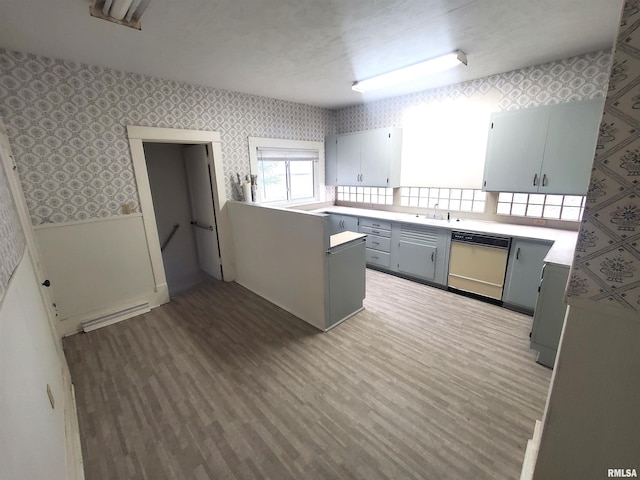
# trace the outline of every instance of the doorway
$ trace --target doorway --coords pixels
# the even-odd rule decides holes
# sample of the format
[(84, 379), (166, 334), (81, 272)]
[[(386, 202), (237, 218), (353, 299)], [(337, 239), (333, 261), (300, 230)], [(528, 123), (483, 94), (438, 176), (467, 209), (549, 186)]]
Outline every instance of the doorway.
[[(222, 156), (219, 132), (136, 126), (127, 126), (135, 177), (139, 195), (140, 205), (154, 280), (154, 292), (153, 307), (169, 302), (170, 298), (161, 247), (161, 242), (157, 227), (154, 206), (147, 168), (144, 145), (153, 143), (206, 146), (207, 162), (209, 172), (209, 191), (211, 196), (216, 223), (219, 254), (218, 258), (224, 274), (222, 281), (233, 281), (235, 277), (235, 266), (233, 260), (233, 247), (230, 228), (226, 210), (226, 189), (223, 175)], [(188, 228), (193, 228), (190, 223)]]
[(211, 180), (211, 167), (208, 161), (210, 154), (206, 145), (192, 145), (143, 142), (146, 163), (165, 272), (170, 295), (178, 293), (205, 281), (209, 278), (222, 279), (222, 272)]

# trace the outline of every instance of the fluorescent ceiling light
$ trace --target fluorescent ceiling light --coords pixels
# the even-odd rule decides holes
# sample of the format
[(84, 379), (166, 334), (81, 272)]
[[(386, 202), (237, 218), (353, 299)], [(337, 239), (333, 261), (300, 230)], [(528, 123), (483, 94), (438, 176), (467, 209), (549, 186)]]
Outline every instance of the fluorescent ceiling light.
[(449, 69), (461, 64), (467, 65), (467, 58), (465, 53), (459, 50), (452, 53), (431, 59), (381, 75), (353, 83), (352, 89), (362, 93), (402, 83)]
[(150, 0), (94, 0), (93, 6), (90, 9), (90, 14), (95, 17), (110, 21), (122, 25), (141, 30), (140, 19), (150, 2)]

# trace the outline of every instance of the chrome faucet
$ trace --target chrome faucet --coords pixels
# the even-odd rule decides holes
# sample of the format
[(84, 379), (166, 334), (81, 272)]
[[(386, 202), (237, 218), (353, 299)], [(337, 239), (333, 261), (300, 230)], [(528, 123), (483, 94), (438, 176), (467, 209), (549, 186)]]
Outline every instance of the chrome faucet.
[(436, 203), (434, 206), (434, 211), (433, 218), (436, 219), (438, 218), (437, 215), (439, 204), (440, 203)]

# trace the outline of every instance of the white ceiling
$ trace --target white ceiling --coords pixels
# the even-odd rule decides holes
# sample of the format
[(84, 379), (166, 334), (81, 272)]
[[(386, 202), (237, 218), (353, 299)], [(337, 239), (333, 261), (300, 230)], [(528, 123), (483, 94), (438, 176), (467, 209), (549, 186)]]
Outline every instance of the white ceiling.
[[(90, 17), (88, 0), (0, 0), (0, 47), (226, 89), (331, 108), (340, 107), (482, 77), (612, 47), (623, 0), (153, 0), (142, 18), (142, 32)], [(468, 56), (468, 66), (421, 81), (364, 95), (351, 90), (352, 82), (452, 51), (461, 48)]]

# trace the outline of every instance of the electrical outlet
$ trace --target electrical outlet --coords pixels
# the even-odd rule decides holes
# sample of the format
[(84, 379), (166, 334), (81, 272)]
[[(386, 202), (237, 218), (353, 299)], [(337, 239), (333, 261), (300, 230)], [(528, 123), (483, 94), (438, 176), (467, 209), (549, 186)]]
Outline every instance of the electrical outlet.
[(543, 226), (545, 226), (547, 223), (548, 222), (544, 219), (534, 219), (533, 222), (534, 225)]

